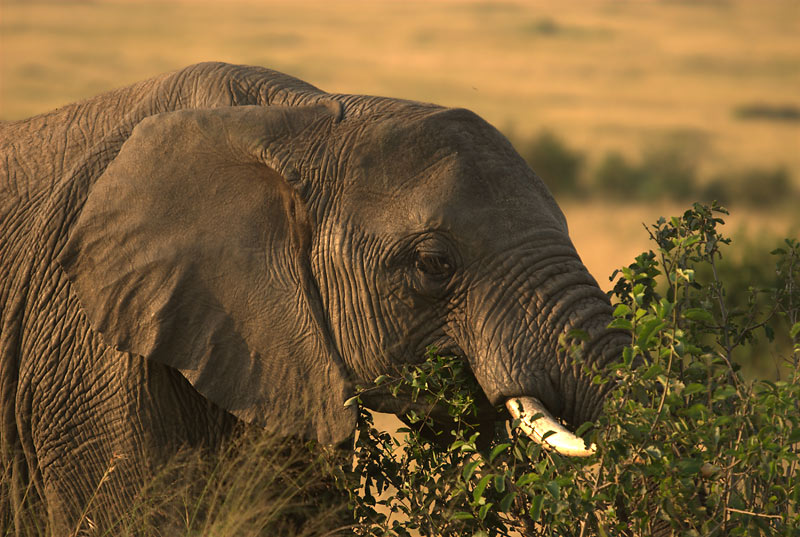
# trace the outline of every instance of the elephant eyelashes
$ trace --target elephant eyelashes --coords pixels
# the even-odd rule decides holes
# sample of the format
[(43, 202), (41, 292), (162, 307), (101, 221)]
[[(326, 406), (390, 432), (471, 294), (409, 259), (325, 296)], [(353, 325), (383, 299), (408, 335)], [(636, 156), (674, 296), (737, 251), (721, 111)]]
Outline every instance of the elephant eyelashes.
[(455, 271), (456, 262), (454, 260), (453, 249), (446, 239), (433, 235), (420, 238), (413, 246), (413, 265), (419, 289), (422, 293), (440, 293)]
[(430, 277), (441, 278), (449, 277), (453, 273), (453, 268), (452, 264), (447, 256), (443, 254), (419, 252), (415, 262), (415, 267), (421, 272)]
[(440, 251), (418, 250), (414, 258), (415, 286), (419, 292), (432, 296), (440, 296), (446, 291), (447, 285), (450, 281), (452, 276), (455, 271), (455, 264), (452, 259), (447, 253)]

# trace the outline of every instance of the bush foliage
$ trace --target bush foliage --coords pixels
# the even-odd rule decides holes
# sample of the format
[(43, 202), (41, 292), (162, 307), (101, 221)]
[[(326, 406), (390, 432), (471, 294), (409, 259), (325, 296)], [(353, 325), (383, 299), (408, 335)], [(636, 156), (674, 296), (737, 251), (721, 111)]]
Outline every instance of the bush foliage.
[[(476, 385), (460, 360), (432, 355), (423, 365), (405, 367), (396, 377), (382, 376), (376, 381), (410, 393), (431, 404), (447, 405), (454, 420), (445, 449), (429, 442), (422, 433), (429, 417), (412, 413), (399, 437), (375, 430), (368, 414), (362, 412), (354, 468), (340, 477), (349, 493), (358, 535), (477, 535), (496, 536), (522, 534), (561, 535), (795, 535), (800, 529), (798, 465), (800, 372), (800, 242), (789, 239), (773, 253), (777, 284), (770, 290), (753, 290), (746, 304), (730, 304), (724, 281), (717, 277), (720, 257), (729, 241), (717, 231), (724, 209), (696, 204), (679, 218), (661, 219), (648, 229), (656, 247), (618, 272), (612, 300), (616, 303), (613, 326), (631, 331), (631, 342), (615, 364), (594, 372), (596, 383), (614, 383), (598, 423), (582, 425), (577, 432), (598, 445), (596, 454), (586, 459), (570, 459), (546, 450), (511, 429), (500, 428), (488, 446), (480, 446), (474, 422)], [(793, 342), (784, 357), (791, 375), (779, 381), (745, 380), (733, 357), (737, 348), (758, 338), (772, 339), (776, 320)], [(707, 269), (712, 278), (701, 285), (696, 274)], [(755, 299), (768, 292), (769, 302)], [(579, 360), (579, 349), (570, 349)]]
[(633, 160), (616, 151), (607, 152), (593, 168), (586, 165), (588, 160), (583, 152), (570, 147), (552, 131), (544, 130), (528, 138), (512, 137), (519, 153), (544, 181), (557, 197), (585, 197), (590, 195), (625, 202), (662, 200), (667, 199), (682, 202), (695, 198), (709, 203), (715, 200), (724, 204), (735, 202), (756, 207), (783, 204), (797, 194), (790, 172), (785, 167), (740, 169), (703, 178), (698, 171), (701, 166), (702, 153), (689, 142), (680, 138), (666, 140), (661, 143), (646, 147), (638, 160)]
[(545, 182), (555, 195), (562, 194), (575, 197), (580, 195), (582, 191), (580, 180), (585, 158), (580, 152), (570, 148), (554, 133), (548, 130), (544, 130), (534, 136), (521, 142), (518, 148), (519, 153)]

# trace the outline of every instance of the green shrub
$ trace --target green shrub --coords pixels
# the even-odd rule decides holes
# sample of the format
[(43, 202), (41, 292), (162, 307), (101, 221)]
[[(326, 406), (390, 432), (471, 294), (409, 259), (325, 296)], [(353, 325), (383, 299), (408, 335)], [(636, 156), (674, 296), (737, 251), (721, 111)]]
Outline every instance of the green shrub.
[(544, 17), (546, 18), (540, 18), (530, 22), (522, 26), (522, 32), (526, 34), (549, 36), (557, 34), (563, 31), (562, 27), (554, 19)]
[(741, 119), (754, 120), (784, 121), (791, 122), (800, 121), (800, 108), (791, 104), (780, 105), (763, 103), (751, 103), (734, 108), (734, 117)]
[(793, 186), (789, 172), (782, 167), (771, 169), (754, 168), (713, 177), (698, 193), (700, 199), (709, 201), (716, 200), (721, 203), (728, 203), (735, 200), (751, 206), (762, 207), (773, 205), (781, 205), (793, 199), (797, 194)]
[[(368, 415), (362, 413), (353, 472), (342, 476), (357, 520), (356, 535), (487, 535), (535, 534), (548, 535), (651, 535), (662, 533), (682, 535), (796, 535), (800, 528), (798, 463), (800, 371), (800, 241), (788, 240), (775, 253), (777, 280), (767, 310), (756, 300), (744, 308), (730, 309), (718, 266), (720, 248), (729, 242), (716, 231), (723, 208), (696, 205), (680, 217), (660, 220), (649, 229), (657, 249), (643, 254), (619, 272), (613, 293), (616, 304), (612, 326), (630, 330), (631, 342), (615, 364), (595, 373), (595, 383), (615, 383), (598, 422), (577, 429), (598, 446), (597, 453), (587, 459), (569, 459), (544, 450), (513, 431), (501, 428), (486, 448), (479, 447), (477, 432), (470, 424), (476, 385), (460, 360), (431, 355), (426, 363), (377, 380), (431, 403), (448, 405), (455, 420), (447, 448), (436, 448), (420, 433), (427, 416), (411, 415), (402, 440), (373, 429)], [(734, 350), (782, 317), (793, 345), (785, 355), (791, 376), (778, 382), (745, 380), (733, 359)], [(710, 265), (712, 278), (702, 285), (697, 278), (698, 270)]]
[(679, 145), (673, 144), (651, 147), (645, 151), (640, 163), (632, 164), (622, 154), (615, 152), (607, 153), (594, 172), (594, 187), (601, 195), (622, 200), (642, 200), (649, 201), (665, 199), (686, 200), (694, 194), (696, 179), (695, 161), (688, 152)]
[(750, 205), (759, 206), (767, 206), (773, 204), (781, 204), (793, 199), (795, 194), (788, 171), (784, 168), (776, 168), (771, 170), (761, 169), (750, 169), (733, 175), (730, 187), (736, 199), (746, 200)]
[(697, 158), (685, 144), (675, 141), (648, 148), (644, 151), (640, 168), (644, 180), (641, 184), (639, 190), (641, 199), (650, 200), (667, 197), (679, 201), (689, 200), (695, 191)]
[(642, 185), (645, 181), (645, 177), (640, 167), (631, 165), (622, 154), (615, 152), (608, 152), (596, 170), (594, 187), (601, 195), (625, 201), (640, 199), (642, 195), (641, 190)]
[(556, 135), (552, 131), (544, 130), (533, 137), (518, 143), (517, 150), (531, 167), (543, 180), (554, 194), (559, 195), (580, 196), (581, 192), (580, 179), (585, 158), (581, 152), (571, 149)]
[(733, 201), (735, 194), (734, 194), (730, 179), (726, 176), (717, 175), (708, 181), (700, 190), (698, 195), (701, 200), (709, 203), (713, 201), (726, 205)]
[[(787, 168), (753, 168), (715, 175), (702, 183), (697, 171), (702, 159), (703, 144), (691, 145), (681, 138), (667, 139), (658, 144), (645, 147), (639, 159), (630, 159), (616, 151), (608, 151), (588, 174), (585, 168), (586, 156), (584, 152), (571, 148), (552, 131), (544, 130), (530, 138), (522, 139), (510, 134), (519, 153), (548, 186), (557, 197), (582, 197), (594, 195), (622, 201), (659, 201), (663, 200), (684, 201), (694, 198), (709, 203), (715, 201), (725, 204), (735, 203), (759, 207), (771, 205), (783, 205), (797, 195)], [(591, 176), (591, 182), (583, 181), (584, 176)]]
[[(765, 378), (774, 379), (786, 374), (787, 363), (779, 358), (791, 352), (788, 321), (783, 317), (771, 314), (774, 307), (774, 290), (781, 284), (780, 275), (771, 251), (782, 246), (783, 241), (774, 237), (744, 238), (737, 240), (735, 249), (724, 247), (720, 249), (719, 257), (713, 264), (707, 263), (697, 266), (696, 279), (701, 286), (711, 286), (716, 279), (724, 283), (724, 299), (727, 311), (737, 313), (753, 310), (761, 313), (761, 317), (769, 317), (769, 322), (760, 330), (756, 330), (732, 352), (733, 360), (742, 366), (742, 372), (746, 378)], [(716, 314), (722, 315), (718, 301), (712, 304)]]

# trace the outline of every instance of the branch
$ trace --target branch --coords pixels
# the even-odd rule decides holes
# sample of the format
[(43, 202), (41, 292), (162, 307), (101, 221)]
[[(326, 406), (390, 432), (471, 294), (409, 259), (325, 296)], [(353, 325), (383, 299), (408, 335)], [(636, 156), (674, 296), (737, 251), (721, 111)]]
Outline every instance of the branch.
[(729, 507), (726, 507), (726, 510), (732, 512), (752, 516), (763, 518), (776, 519), (783, 520), (783, 517), (780, 515), (771, 515), (752, 512)]

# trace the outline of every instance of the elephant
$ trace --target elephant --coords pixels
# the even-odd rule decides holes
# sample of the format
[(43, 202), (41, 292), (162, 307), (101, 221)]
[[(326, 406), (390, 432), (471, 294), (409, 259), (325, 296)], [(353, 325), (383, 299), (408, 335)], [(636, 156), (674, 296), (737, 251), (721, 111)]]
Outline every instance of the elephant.
[[(544, 184), (501, 133), (471, 111), (394, 98), (328, 93), (290, 76), (264, 68), (203, 62), (28, 119), (0, 124), (3, 160), (0, 202), (0, 358), (2, 459), (7, 483), (0, 515), (7, 524), (21, 524), (19, 504), (31, 501), (43, 507), (53, 528), (73, 527), (111, 458), (122, 455), (120, 469), (110, 477), (114, 494), (97, 502), (96, 523), (108, 523), (150, 473), (183, 446), (218, 446), (241, 422), (332, 445), (347, 445), (356, 425), (357, 409), (344, 404), (361, 385), (404, 364), (420, 362), (430, 347), (465, 360), (485, 395), (483, 419), (507, 419), (503, 405), (532, 424), (527, 430), (541, 441), (536, 422), (558, 433), (547, 440), (565, 453), (583, 454), (584, 442), (567, 431), (597, 417), (610, 386), (593, 383), (588, 369), (603, 367), (629, 340), (629, 335), (609, 328), (611, 304), (574, 249), (563, 213)], [(563, 347), (563, 336), (582, 330), (583, 367)], [(388, 394), (376, 393), (362, 402), (376, 411), (400, 411)]]

